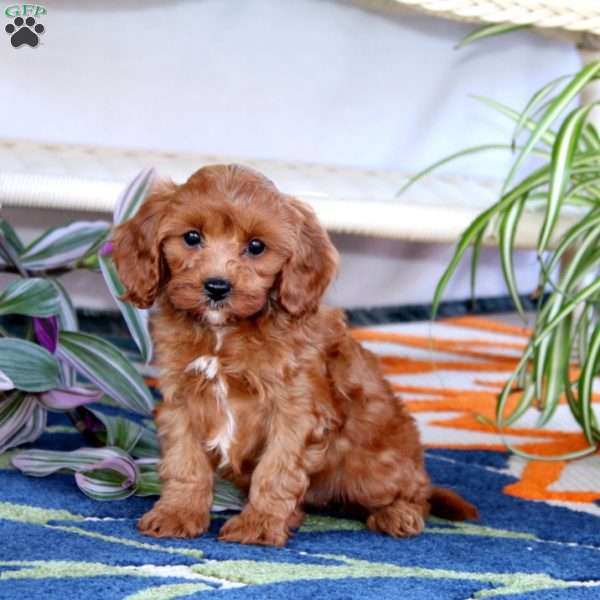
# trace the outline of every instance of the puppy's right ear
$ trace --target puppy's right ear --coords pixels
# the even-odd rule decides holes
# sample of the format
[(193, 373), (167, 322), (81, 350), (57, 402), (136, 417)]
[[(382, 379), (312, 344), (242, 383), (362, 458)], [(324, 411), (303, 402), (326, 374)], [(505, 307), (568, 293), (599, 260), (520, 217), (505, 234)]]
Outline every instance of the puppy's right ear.
[(117, 227), (113, 236), (113, 258), (121, 281), (127, 290), (121, 299), (132, 303), (141, 308), (148, 308), (153, 304), (166, 275), (160, 248), (161, 240), (159, 229), (163, 217), (176, 189), (175, 184), (161, 181), (148, 196), (135, 216)]

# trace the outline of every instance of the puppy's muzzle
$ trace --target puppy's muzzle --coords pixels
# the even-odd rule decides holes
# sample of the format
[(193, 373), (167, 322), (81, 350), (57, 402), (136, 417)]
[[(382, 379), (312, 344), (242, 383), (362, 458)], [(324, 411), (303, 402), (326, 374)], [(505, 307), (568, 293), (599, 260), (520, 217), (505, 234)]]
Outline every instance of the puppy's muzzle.
[(223, 300), (230, 294), (232, 287), (230, 282), (224, 279), (218, 278), (210, 278), (205, 280), (203, 284), (205, 292), (208, 298), (214, 302), (218, 302)]

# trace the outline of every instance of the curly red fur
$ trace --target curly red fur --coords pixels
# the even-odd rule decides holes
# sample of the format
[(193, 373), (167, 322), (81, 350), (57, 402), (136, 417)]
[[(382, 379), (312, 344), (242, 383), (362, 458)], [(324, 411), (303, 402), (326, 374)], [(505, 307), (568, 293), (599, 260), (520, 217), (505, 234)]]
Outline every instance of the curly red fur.
[[(161, 448), (160, 474), (163, 484), (160, 501), (139, 522), (140, 531), (155, 536), (196, 536), (208, 528), (214, 471), (236, 483), (249, 494), (245, 510), (228, 520), (220, 531), (220, 540), (284, 546), (291, 529), (299, 526), (306, 508), (341, 504), (363, 513), (370, 528), (398, 537), (420, 533), (430, 506), (455, 518), (477, 517), (476, 508), (454, 494), (432, 487), (424, 467), (423, 453), (415, 423), (382, 376), (376, 357), (357, 343), (350, 334), (341, 311), (319, 305), (320, 298), (336, 272), (337, 253), (310, 207), (279, 192), (272, 182), (250, 169), (232, 165), (200, 168), (183, 186), (169, 185), (149, 196), (135, 217), (118, 228), (114, 237), (114, 259), (127, 291), (125, 298), (145, 308), (157, 300), (158, 310), (151, 320), (160, 369), (163, 400), (155, 412)], [(203, 291), (203, 281), (216, 276), (231, 282), (231, 294), (222, 302), (212, 302)], [(245, 251), (250, 239), (261, 239), (267, 249), (257, 257)], [(187, 246), (182, 235), (191, 230), (201, 233), (202, 244)]]

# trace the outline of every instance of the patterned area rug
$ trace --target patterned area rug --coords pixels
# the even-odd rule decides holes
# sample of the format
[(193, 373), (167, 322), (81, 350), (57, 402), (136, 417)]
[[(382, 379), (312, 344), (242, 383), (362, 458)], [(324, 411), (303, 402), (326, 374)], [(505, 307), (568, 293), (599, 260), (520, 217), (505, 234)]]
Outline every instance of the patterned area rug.
[[(386, 373), (418, 419), (426, 445), (429, 470), (436, 484), (451, 487), (479, 506), (481, 521), (457, 524), (430, 518), (424, 535), (400, 541), (367, 531), (361, 523), (322, 515), (311, 516), (285, 549), (231, 545), (216, 542), (215, 536), (225, 516), (215, 514), (209, 535), (190, 541), (156, 540), (138, 535), (135, 520), (152, 504), (151, 498), (99, 503), (79, 493), (71, 476), (59, 475), (44, 479), (30, 479), (10, 468), (9, 455), (0, 456), (0, 598), (5, 600), (49, 598), (131, 600), (215, 597), (233, 599), (392, 599), (463, 599), (497, 596), (535, 600), (600, 598), (600, 456), (595, 455), (574, 463), (525, 461), (507, 453), (500, 437), (486, 419), (494, 415), (495, 395), (513, 366), (527, 334), (523, 329), (482, 319), (462, 317), (431, 326), (424, 322), (354, 330), (357, 338), (380, 355)], [(564, 404), (544, 432), (533, 428), (536, 415), (526, 415), (520, 425), (505, 431), (506, 439), (516, 447), (539, 454), (556, 454), (585, 446)], [(83, 441), (64, 419), (56, 417), (39, 445), (50, 448), (76, 449)]]

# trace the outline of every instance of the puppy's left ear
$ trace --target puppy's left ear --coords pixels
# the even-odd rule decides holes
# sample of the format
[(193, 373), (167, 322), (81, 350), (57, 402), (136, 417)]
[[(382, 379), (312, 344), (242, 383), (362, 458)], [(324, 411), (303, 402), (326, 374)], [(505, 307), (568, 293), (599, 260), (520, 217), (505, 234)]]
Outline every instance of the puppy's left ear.
[(296, 316), (317, 310), (322, 296), (335, 275), (338, 261), (338, 254), (327, 233), (320, 224), (313, 210), (307, 205), (292, 198), (288, 200), (297, 214), (299, 224), (293, 253), (282, 269), (280, 278), (279, 299), (283, 307), (290, 313)]

